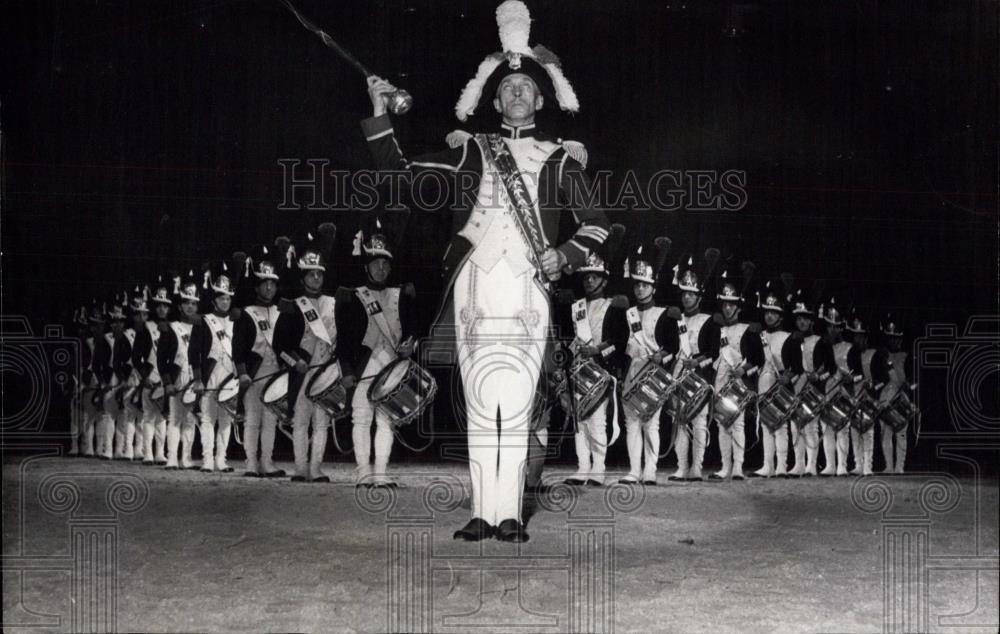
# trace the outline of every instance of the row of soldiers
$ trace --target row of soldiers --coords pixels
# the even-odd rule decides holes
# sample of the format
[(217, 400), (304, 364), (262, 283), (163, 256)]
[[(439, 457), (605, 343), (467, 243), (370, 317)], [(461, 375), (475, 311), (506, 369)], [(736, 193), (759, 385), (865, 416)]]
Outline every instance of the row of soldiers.
[[(359, 485), (395, 486), (387, 472), (396, 422), (370, 402), (369, 386), (394, 361), (411, 358), (418, 337), (412, 284), (388, 285), (393, 261), (391, 242), (378, 221), (355, 235), (355, 254), (363, 258), (366, 283), (327, 295), (327, 263), (331, 260), (336, 228), (328, 222), (307, 236), (300, 253), (286, 237), (196, 274), (169, 274), (104, 308), (95, 304), (76, 315), (85, 343), (85, 371), (77, 394), (83, 410), (82, 429), (74, 429), (71, 453), (142, 461), (177, 468), (229, 472), (228, 451), (235, 418), (241, 420), (247, 476), (284, 477), (271, 458), (279, 421), (290, 422), (295, 462), (294, 481), (329, 481), (321, 469), (332, 419), (349, 414)], [(888, 316), (881, 324), (882, 347), (871, 347), (868, 323), (859, 313), (846, 314), (832, 297), (816, 307), (785, 278), (748, 297), (754, 266), (748, 262), (713, 276), (719, 254), (710, 248), (700, 271), (688, 256), (674, 267), (672, 284), (679, 306), (661, 306), (654, 302), (670, 243), (665, 237), (633, 251), (620, 269), (612, 263), (625, 229), (616, 224), (607, 243), (574, 272), (584, 297), (560, 296), (572, 323), (571, 360), (553, 374), (562, 407), (573, 426), (578, 467), (567, 483), (603, 485), (607, 448), (617, 440), (619, 410), (624, 416), (630, 470), (621, 482), (655, 484), (661, 452), (660, 419), (669, 414), (668, 446), (675, 452), (678, 466), (670, 481), (701, 480), (710, 422), (714, 420), (723, 467), (708, 479), (743, 479), (747, 413), (753, 411), (764, 450), (764, 465), (749, 476), (846, 475), (852, 446), (855, 474), (871, 474), (874, 427), (825, 424), (819, 415), (770, 421), (758, 411), (761, 398), (741, 399), (738, 412), (716, 417), (726, 394), (733, 392), (763, 396), (782, 386), (798, 396), (810, 387), (829, 397), (844, 389), (856, 399), (865, 394), (885, 408), (900, 391), (910, 391), (910, 367), (899, 323)], [(902, 472), (906, 460), (907, 428), (880, 427), (886, 471)], [(634, 297), (607, 293), (617, 269)], [(333, 370), (330, 399), (312, 387)], [(202, 461), (196, 466), (191, 455), (196, 430), (201, 432)], [(265, 390), (275, 385), (278, 407), (265, 406)], [(301, 290), (279, 299), (278, 288), (295, 285)], [(718, 311), (708, 313), (702, 301), (708, 294)], [(826, 464), (819, 470), (820, 446)]]
[[(755, 267), (750, 260), (714, 276), (720, 253), (710, 248), (698, 269), (689, 255), (676, 264), (671, 285), (679, 306), (657, 306), (653, 299), (671, 241), (659, 237), (654, 258), (642, 256), (642, 246), (624, 262), (624, 281), (631, 284), (632, 300), (605, 293), (614, 268), (594, 252), (580, 271), (586, 297), (573, 303), (575, 366), (568, 378), (584, 385), (564, 401), (569, 411), (577, 407), (575, 443), (579, 469), (566, 480), (571, 484), (603, 485), (607, 449), (617, 436), (616, 408), (624, 413), (630, 470), (621, 483), (656, 485), (661, 443), (660, 414), (668, 413), (672, 423), (669, 441), (678, 463), (669, 481), (703, 481), (703, 463), (713, 421), (722, 462), (721, 470), (706, 475), (711, 480), (777, 477), (871, 475), (876, 424), (879, 429), (886, 473), (903, 473), (907, 449), (907, 433), (915, 408), (906, 407), (904, 416), (887, 417), (899, 395), (912, 396), (910, 359), (902, 344), (904, 333), (898, 321), (888, 314), (880, 323), (881, 345), (875, 348), (869, 323), (857, 310), (845, 311), (833, 296), (819, 302), (810, 301), (788, 273), (765, 283), (760, 291), (750, 292)], [(763, 466), (745, 475), (746, 415), (752, 412), (758, 424), (755, 436), (763, 441)], [(621, 389), (607, 391), (600, 400), (586, 398), (595, 373), (591, 361), (620, 381)], [(613, 252), (614, 227), (605, 253)], [(849, 455), (853, 447), (854, 467), (848, 472)], [(705, 309), (712, 299), (716, 312)], [(825, 461), (820, 471), (820, 447)]]
[[(355, 236), (355, 252), (363, 261), (367, 283), (327, 294), (327, 272), (336, 233), (333, 223), (324, 223), (297, 248), (286, 236), (249, 254), (237, 251), (229, 262), (207, 267), (200, 275), (169, 273), (147, 287), (138, 287), (130, 298), (122, 293), (113, 304), (82, 307), (75, 316), (84, 342), (84, 370), (76, 395), (83, 412), (81, 428), (73, 428), (71, 454), (126, 459), (178, 469), (231, 472), (228, 454), (235, 419), (241, 424), (246, 476), (273, 478), (288, 475), (272, 462), (277, 423), (290, 423), (295, 465), (292, 481), (329, 482), (321, 467), (333, 417), (351, 415), (358, 481), (365, 486), (395, 486), (386, 472), (394, 437), (387, 417), (373, 410), (367, 392), (372, 380), (391, 362), (411, 356), (414, 343), (414, 286), (388, 286), (393, 257), (387, 238), (374, 227)], [(287, 298), (278, 298), (279, 284), (287, 284), (289, 275), (297, 279), (298, 292)], [(200, 466), (191, 459), (196, 430), (200, 432), (202, 455)], [(274, 390), (273, 404), (265, 405), (266, 389)], [(375, 457), (371, 464), (373, 421)], [(348, 404), (345, 394), (353, 388), (353, 397)], [(237, 294), (246, 300), (234, 306)]]

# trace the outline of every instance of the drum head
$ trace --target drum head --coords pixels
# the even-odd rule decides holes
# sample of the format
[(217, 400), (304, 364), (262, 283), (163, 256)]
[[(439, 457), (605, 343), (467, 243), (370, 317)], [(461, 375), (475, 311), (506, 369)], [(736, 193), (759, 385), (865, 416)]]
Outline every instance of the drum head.
[(335, 361), (317, 371), (310, 382), (307, 393), (309, 397), (316, 396), (323, 393), (333, 384), (341, 380), (342, 376), (339, 362)]
[(182, 395), (182, 402), (186, 405), (193, 404), (197, 400), (198, 396), (194, 391), (193, 387), (189, 385), (185, 390)]
[(154, 400), (162, 400), (165, 396), (165, 388), (161, 385), (156, 385), (151, 391), (150, 398)]
[(284, 372), (271, 378), (266, 385), (262, 397), (262, 403), (272, 403), (286, 396), (288, 392), (288, 373)]
[(410, 367), (410, 361), (406, 359), (400, 359), (395, 362), (386, 368), (376, 380), (372, 387), (371, 399), (374, 400), (383, 398), (395, 390), (407, 375)]
[(219, 403), (224, 402), (236, 397), (239, 391), (239, 380), (231, 376), (223, 382), (219, 389), (218, 398)]

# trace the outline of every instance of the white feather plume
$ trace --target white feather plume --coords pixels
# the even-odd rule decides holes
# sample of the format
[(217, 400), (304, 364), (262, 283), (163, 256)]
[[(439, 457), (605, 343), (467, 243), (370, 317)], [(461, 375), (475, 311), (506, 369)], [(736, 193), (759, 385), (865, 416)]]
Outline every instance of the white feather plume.
[(465, 86), (455, 107), (456, 116), (461, 121), (466, 121), (468, 117), (474, 114), (480, 100), (484, 86), (493, 72), (500, 64), (503, 58), (499, 56), (491, 55), (481, 62), (475, 76)]
[(531, 21), (530, 12), (524, 3), (519, 0), (508, 0), (497, 6), (496, 17), (501, 44), (504, 52), (511, 52), (530, 55), (532, 51), (528, 45)]

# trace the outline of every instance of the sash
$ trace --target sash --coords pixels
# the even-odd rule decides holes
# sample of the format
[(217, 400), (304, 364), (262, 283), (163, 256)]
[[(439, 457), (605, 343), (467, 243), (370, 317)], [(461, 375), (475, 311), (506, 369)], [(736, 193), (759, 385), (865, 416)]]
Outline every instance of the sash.
[(136, 335), (135, 331), (132, 329), (126, 329), (123, 333), (129, 342), (130, 346), (134, 346)]
[(590, 324), (587, 310), (586, 299), (582, 298), (573, 303), (571, 309), (574, 323), (575, 333), (578, 339), (586, 344), (590, 344), (593, 339), (593, 333)]
[(226, 341), (225, 327), (218, 317), (212, 314), (207, 314), (203, 316), (204, 321), (212, 332), (214, 336), (220, 344), (222, 352), (230, 363), (232, 363), (231, 354), (226, 352)]
[(683, 315), (678, 320), (678, 327), (680, 352), (682, 356), (688, 358), (692, 357), (692, 350), (686, 322)]
[(626, 309), (626, 316), (631, 333), (630, 336), (634, 337), (637, 342), (646, 350), (647, 354), (651, 354), (657, 351), (659, 347), (650, 343), (642, 326), (642, 322), (637, 307), (633, 306)]
[(368, 287), (358, 287), (356, 290), (356, 295), (363, 305), (369, 318), (373, 319), (379, 329), (394, 348), (398, 346), (399, 342), (389, 326), (383, 310), (377, 299)]
[(317, 310), (305, 295), (296, 299), (296, 304), (300, 310), (306, 323), (309, 327), (315, 336), (329, 345), (333, 347), (333, 343), (328, 332), (319, 315)]
[(515, 161), (500, 134), (477, 134), (476, 139), (482, 149), (487, 166), (497, 172), (508, 196), (508, 206), (516, 221), (516, 225), (523, 238), (531, 247), (539, 277), (546, 290), (552, 290), (549, 281), (541, 273), (541, 257), (546, 249), (546, 241), (527, 190)]

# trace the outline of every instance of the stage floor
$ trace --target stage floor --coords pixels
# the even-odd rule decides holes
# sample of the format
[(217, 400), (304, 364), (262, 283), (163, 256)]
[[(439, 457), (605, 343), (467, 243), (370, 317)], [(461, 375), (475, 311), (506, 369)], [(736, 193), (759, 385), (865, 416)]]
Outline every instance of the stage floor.
[[(469, 474), (460, 464), (393, 466), (401, 487), (393, 493), (355, 491), (348, 462), (327, 463), (333, 484), (303, 484), (193, 471), (171, 472), (134, 463), (22, 455), (5, 456), (3, 474), (4, 623), (37, 631), (84, 629), (130, 631), (349, 631), (558, 632), (588, 630), (698, 632), (876, 632), (899, 628), (908, 631), (997, 631), (998, 483), (936, 473), (889, 477), (667, 484), (665, 471), (657, 487), (556, 488), (528, 522), (529, 543), (455, 542), (451, 534), (470, 517), (462, 492)], [(546, 480), (568, 475), (568, 469), (546, 470)]]

